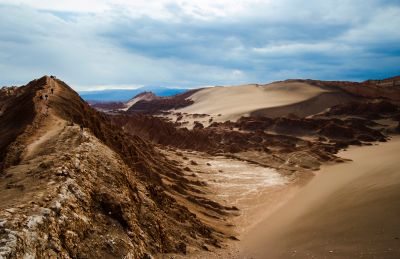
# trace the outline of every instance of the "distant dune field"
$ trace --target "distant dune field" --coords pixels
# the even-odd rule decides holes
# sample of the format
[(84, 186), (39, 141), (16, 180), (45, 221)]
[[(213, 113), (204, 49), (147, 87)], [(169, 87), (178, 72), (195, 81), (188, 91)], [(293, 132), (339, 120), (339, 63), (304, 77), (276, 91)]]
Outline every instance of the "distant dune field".
[[(334, 94), (337, 95), (339, 91), (333, 88), (325, 88), (301, 82), (279, 82), (266, 85), (259, 85), (255, 84), (230, 87), (216, 87), (203, 89), (193, 94), (190, 98), (195, 103), (177, 111), (189, 113), (202, 113), (212, 115), (216, 121), (236, 120), (243, 116), (252, 115), (264, 115), (276, 113), (280, 116), (301, 111), (300, 115), (304, 115), (303, 109), (296, 109), (295, 105), (307, 105), (308, 100), (313, 106), (309, 109), (311, 113), (318, 113), (333, 105), (330, 101), (328, 106), (324, 104), (327, 102), (318, 102), (318, 97)], [(334, 99), (340, 102), (349, 100), (348, 98)], [(268, 109), (275, 109), (279, 107), (279, 111)], [(214, 117), (219, 114), (222, 116)]]

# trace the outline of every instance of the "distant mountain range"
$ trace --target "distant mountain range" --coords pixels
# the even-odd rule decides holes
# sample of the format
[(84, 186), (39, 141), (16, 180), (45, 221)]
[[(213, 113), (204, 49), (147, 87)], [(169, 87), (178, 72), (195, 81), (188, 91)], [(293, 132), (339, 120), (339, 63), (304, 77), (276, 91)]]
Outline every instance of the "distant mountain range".
[(148, 92), (152, 92), (158, 96), (170, 96), (182, 93), (188, 90), (188, 89), (167, 88), (163, 87), (142, 87), (135, 89), (115, 89), (92, 91), (78, 91), (79, 95), (86, 101), (104, 102), (125, 102), (129, 100), (136, 95), (146, 91)]

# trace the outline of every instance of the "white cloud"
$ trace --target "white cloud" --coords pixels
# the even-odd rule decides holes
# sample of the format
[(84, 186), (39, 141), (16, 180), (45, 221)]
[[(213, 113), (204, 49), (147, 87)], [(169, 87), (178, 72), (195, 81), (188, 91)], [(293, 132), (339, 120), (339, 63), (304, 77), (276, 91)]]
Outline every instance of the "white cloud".
[(321, 42), (299, 43), (274, 43), (264, 46), (260, 48), (253, 48), (253, 51), (259, 54), (271, 56), (284, 56), (288, 55), (291, 56), (295, 55), (295, 56), (304, 54), (309, 53), (334, 53), (334, 55), (338, 55), (339, 53), (344, 54), (348, 54), (351, 52), (357, 51), (356, 47), (352, 47), (352, 46), (332, 41), (333, 42)]
[(64, 1), (60, 0), (56, 1), (52, 0), (0, 0), (0, 3), (29, 6), (33, 8), (44, 10), (67, 12), (90, 13), (99, 13), (107, 11), (117, 7), (123, 7), (125, 11), (135, 16), (147, 16), (155, 18), (173, 18), (174, 12), (179, 11), (189, 16), (204, 19), (211, 17), (222, 17), (244, 12), (250, 7), (256, 5), (268, 3), (270, 1), (250, 0), (235, 1), (227, 0), (220, 0), (216, 1), (212, 0), (137, 0), (133, 1), (127, 0), (72, 0)]
[(393, 42), (400, 43), (400, 7), (390, 7), (383, 10), (379, 10), (371, 16), (369, 21), (363, 24), (361, 24), (352, 28), (343, 35), (343, 40), (353, 43), (360, 43), (367, 44), (387, 42)]
[(117, 90), (126, 90), (137, 89), (145, 86), (143, 85), (138, 85), (124, 84), (120, 84), (114, 85), (116, 84), (113, 84), (109, 85), (91, 85), (87, 86), (77, 85), (74, 86), (74, 89), (78, 91), (91, 91), (108, 90), (112, 90), (110, 89)]
[(400, 72), (395, 64), (400, 61), (400, 47), (394, 44), (400, 40), (398, 27), (399, 21), (399, 1), (359, 0), (311, 1), (289, 0), (272, 1), (252, 0), (237, 1), (229, 0), (138, 0), (134, 1), (122, 0), (77, 0), (65, 1), (43, 0), (0, 0), (0, 69), (1, 75), (0, 84), (21, 84), (44, 74), (54, 74), (71, 84), (84, 89), (99, 87), (125, 87), (141, 85), (156, 85), (189, 87), (208, 85), (228, 85), (300, 77), (324, 79), (360, 79), (393, 75)]
[(109, 1), (95, 0), (55, 0), (57, 1), (51, 0), (0, 0), (0, 3), (12, 5), (23, 6), (28, 6), (36, 9), (56, 11), (69, 12), (81, 12), (85, 13), (90, 12), (101, 12), (105, 11), (109, 9)]

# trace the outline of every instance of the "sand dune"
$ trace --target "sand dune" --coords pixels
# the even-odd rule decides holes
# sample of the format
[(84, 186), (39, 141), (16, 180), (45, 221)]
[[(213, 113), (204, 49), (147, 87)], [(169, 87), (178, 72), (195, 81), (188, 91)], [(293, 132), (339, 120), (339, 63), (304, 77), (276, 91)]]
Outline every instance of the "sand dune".
[(178, 111), (180, 112), (195, 113), (203, 113), (215, 116), (220, 114), (222, 115), (214, 118), (217, 121), (236, 120), (242, 116), (248, 115), (252, 112), (262, 109), (289, 105), (301, 102), (312, 98), (323, 93), (332, 91), (305, 83), (295, 82), (279, 82), (267, 85), (244, 85), (232, 87), (216, 87), (203, 89), (193, 94), (190, 98), (195, 103)]
[(157, 98), (155, 94), (151, 92), (144, 92), (142, 93), (137, 95), (131, 99), (127, 102), (125, 104), (126, 107), (120, 110), (126, 111), (135, 104), (140, 101), (149, 101), (154, 99)]
[(240, 258), (286, 258), (290, 257), (307, 258), (400, 258), (400, 226), (398, 222), (400, 203), (400, 167), (398, 163), (400, 148), (400, 139), (397, 138), (388, 143), (377, 146), (358, 148), (353, 148), (342, 155), (353, 160), (353, 162), (324, 167), (312, 181), (299, 191), (297, 195), (272, 215), (266, 218), (242, 237)]
[(327, 109), (336, 105), (349, 103), (350, 102), (359, 99), (349, 94), (342, 91), (327, 91), (313, 97), (297, 103), (282, 106), (274, 107), (270, 107), (257, 110), (251, 113), (251, 116), (266, 116), (271, 118), (275, 118), (285, 116), (289, 114), (293, 114), (299, 117), (305, 117), (317, 114), (327, 110)]

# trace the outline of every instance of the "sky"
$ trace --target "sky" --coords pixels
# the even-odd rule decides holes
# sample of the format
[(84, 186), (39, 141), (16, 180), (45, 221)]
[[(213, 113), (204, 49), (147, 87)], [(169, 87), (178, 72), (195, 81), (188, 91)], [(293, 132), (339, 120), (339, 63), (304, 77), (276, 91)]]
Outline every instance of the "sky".
[(241, 0), (88, 0), (0, 0), (0, 85), (22, 85), (43, 75), (55, 75), (77, 90), (89, 90), (109, 88), (135, 88), (143, 86), (161, 86), (179, 88), (189, 88), (220, 85), (235, 85), (247, 83), (264, 83), (292, 78), (308, 78), (326, 80), (349, 80), (358, 81), (384, 78), (400, 74), (400, 0), (394, 0)]

